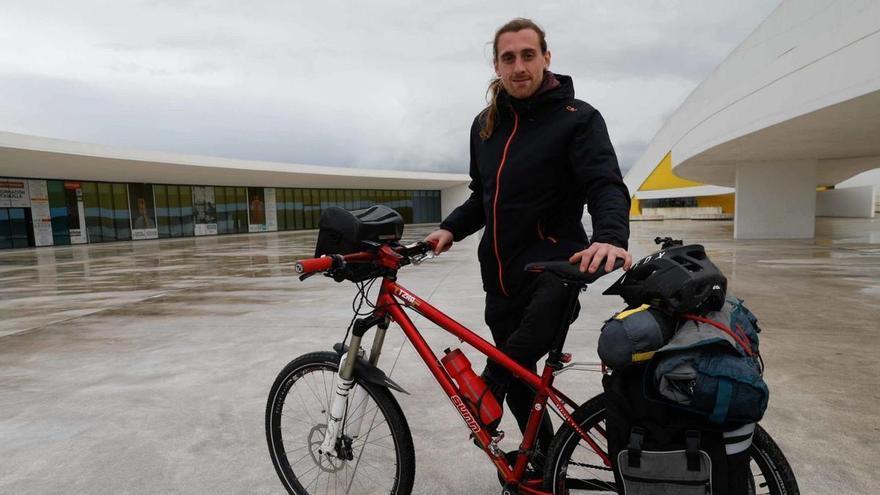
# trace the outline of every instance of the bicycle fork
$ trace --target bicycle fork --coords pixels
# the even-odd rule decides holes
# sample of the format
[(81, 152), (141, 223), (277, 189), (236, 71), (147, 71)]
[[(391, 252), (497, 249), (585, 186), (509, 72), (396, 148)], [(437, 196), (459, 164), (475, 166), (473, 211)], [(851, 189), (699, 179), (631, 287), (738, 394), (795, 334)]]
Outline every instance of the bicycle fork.
[[(378, 326), (368, 361), (375, 366), (379, 357), (389, 323), (387, 317), (372, 316), (355, 321), (349, 348), (341, 357), (339, 370), (334, 379), (333, 394), (327, 416), (327, 429), (319, 450), (319, 454), (347, 459), (351, 452), (340, 452), (340, 446), (350, 451), (350, 443), (360, 436), (368, 398), (365, 389), (355, 385), (354, 377), (355, 363), (365, 352), (360, 348), (364, 333), (373, 326)], [(345, 439), (345, 446), (340, 440)]]

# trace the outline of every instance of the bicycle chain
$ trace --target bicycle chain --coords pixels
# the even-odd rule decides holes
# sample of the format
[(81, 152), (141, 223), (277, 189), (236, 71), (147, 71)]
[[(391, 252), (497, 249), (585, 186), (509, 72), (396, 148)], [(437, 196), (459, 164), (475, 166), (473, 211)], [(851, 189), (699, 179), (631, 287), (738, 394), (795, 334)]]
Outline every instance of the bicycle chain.
[(569, 461), (568, 464), (577, 466), (582, 467), (592, 468), (605, 471), (612, 471), (612, 468), (611, 468), (604, 466), (594, 465), (585, 463), (581, 463), (573, 461)]

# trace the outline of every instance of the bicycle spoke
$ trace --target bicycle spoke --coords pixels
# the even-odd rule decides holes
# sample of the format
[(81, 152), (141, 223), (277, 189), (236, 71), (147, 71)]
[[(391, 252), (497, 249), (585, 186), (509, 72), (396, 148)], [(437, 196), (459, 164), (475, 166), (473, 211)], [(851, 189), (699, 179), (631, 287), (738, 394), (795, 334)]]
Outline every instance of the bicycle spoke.
[(330, 385), (328, 385), (327, 380), (326, 374), (322, 372), (322, 380), (324, 381), (324, 385), (325, 397), (328, 411), (331, 404), (333, 402), (331, 401), (332, 393), (330, 389), (334, 381), (332, 378), (330, 381)]
[(312, 416), (309, 410), (305, 404), (305, 400), (302, 396), (299, 390), (296, 390), (295, 394), (296, 394), (299, 401), (302, 406), (302, 409), (309, 418), (310, 421), (315, 424), (319, 424)]
[[(270, 435), (270, 442), (280, 442), (273, 451), (283, 461), (277, 467), (285, 472), (281, 479), (292, 483), (296, 492), (310, 495), (394, 493), (399, 486), (399, 448), (385, 409), (365, 387), (357, 384), (352, 390), (358, 394), (357, 403), (349, 403), (348, 410), (351, 415), (344, 420), (337, 447), (341, 450), (333, 455), (317, 454), (326, 433), (326, 414), (335, 393), (334, 386), (336, 371), (328, 367), (310, 366), (302, 372), (290, 375), (283, 384), (282, 393), (267, 413), (274, 415), (273, 425), (276, 441)], [(359, 438), (351, 439), (346, 432), (346, 426), (354, 421), (364, 421)], [(346, 452), (353, 458), (346, 461)]]
[(315, 398), (315, 403), (317, 404), (324, 405), (321, 400), (320, 398), (313, 388), (308, 382), (309, 381), (304, 381), (304, 383), (309, 390)]
[[(359, 467), (363, 453), (364, 448), (366, 444), (366, 442), (361, 447), (360, 451), (358, 455), (358, 460), (355, 465), (353, 471), (353, 477), (356, 476), (358, 467)], [(377, 406), (376, 411), (373, 417), (371, 422), (370, 427), (367, 432), (364, 436), (364, 443), (368, 438), (374, 427), (375, 420), (379, 410)], [(349, 488), (350, 490), (351, 485), (350, 483)]]
[(373, 412), (376, 410), (377, 406), (372, 409), (368, 411), (366, 405), (362, 414), (356, 417), (347, 419), (347, 423), (350, 423), (355, 421), (363, 417), (367, 417), (368, 414)]

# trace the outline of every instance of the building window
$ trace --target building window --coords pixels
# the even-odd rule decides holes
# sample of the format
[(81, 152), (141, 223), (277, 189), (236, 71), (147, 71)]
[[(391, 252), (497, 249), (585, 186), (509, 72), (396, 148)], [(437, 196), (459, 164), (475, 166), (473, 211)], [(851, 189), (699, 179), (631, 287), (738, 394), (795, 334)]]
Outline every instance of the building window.
[(656, 208), (679, 207), (697, 207), (697, 201), (696, 197), (680, 197), (678, 198), (669, 198), (647, 199), (640, 200), (641, 206), (643, 208)]

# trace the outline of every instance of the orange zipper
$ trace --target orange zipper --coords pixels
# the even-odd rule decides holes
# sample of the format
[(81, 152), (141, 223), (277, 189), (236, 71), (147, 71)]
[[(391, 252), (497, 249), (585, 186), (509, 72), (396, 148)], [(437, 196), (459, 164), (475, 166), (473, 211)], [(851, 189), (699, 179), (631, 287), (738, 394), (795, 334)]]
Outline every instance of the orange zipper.
[(502, 292), (505, 296), (509, 296), (504, 285), (503, 278), (503, 271), (498, 242), (497, 215), (497, 204), (500, 191), (500, 180), (502, 171), (505, 164), (509, 148), (513, 138), (517, 131), (518, 127), (518, 115), (514, 110), (513, 112), (515, 119), (513, 129), (505, 145), (499, 167), (496, 176), (496, 186), (495, 197), (493, 201), (493, 241), (496, 258), (498, 265), (499, 281)]

